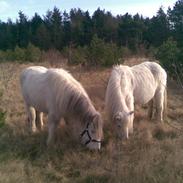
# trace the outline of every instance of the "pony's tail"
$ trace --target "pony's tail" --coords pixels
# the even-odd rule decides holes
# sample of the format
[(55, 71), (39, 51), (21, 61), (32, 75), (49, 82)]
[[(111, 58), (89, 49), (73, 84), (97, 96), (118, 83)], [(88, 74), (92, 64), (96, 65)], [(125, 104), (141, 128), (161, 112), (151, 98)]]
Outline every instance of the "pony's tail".
[(165, 121), (167, 117), (167, 87), (165, 87), (164, 94), (164, 106), (163, 115)]

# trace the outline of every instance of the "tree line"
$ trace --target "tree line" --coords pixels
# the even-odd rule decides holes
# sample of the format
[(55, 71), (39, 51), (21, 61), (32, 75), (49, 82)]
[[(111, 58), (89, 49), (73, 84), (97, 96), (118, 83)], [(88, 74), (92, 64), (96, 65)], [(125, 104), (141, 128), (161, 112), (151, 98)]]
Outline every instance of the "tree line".
[(127, 53), (140, 53), (141, 49), (151, 53), (155, 58), (159, 59), (162, 65), (171, 73), (176, 73), (175, 75), (183, 73), (183, 0), (179, 0), (174, 4), (173, 8), (169, 8), (166, 13), (161, 6), (156, 15), (150, 18), (137, 14), (133, 16), (127, 13), (122, 15), (113, 16), (109, 11), (101, 10), (99, 7), (91, 16), (88, 11), (84, 11), (79, 8), (77, 9), (71, 9), (69, 13), (65, 11), (61, 12), (58, 7), (54, 7), (53, 10), (48, 10), (45, 15), (41, 17), (37, 12), (30, 20), (23, 11), (19, 11), (17, 20), (14, 22), (10, 19), (6, 22), (0, 21), (0, 61), (14, 60), (25, 61), (38, 61), (44, 51), (51, 50), (58, 50), (67, 55), (68, 59), (71, 64), (86, 63), (92, 65), (100, 65), (107, 66), (122, 62), (123, 56)]
[(124, 46), (136, 51), (141, 46), (147, 48), (152, 47), (158, 47), (170, 37), (177, 41), (178, 46), (183, 46), (183, 23), (182, 19), (183, 15), (183, 0), (178, 0), (172, 9), (169, 8), (166, 13), (161, 6), (156, 15), (151, 18), (145, 18), (141, 15), (137, 14), (133, 16), (127, 13), (123, 15), (114, 16), (109, 12), (98, 8), (91, 17), (88, 11), (83, 11), (80, 9), (71, 9), (69, 13), (65, 12), (67, 11), (61, 12), (56, 6), (52, 11), (48, 10), (45, 16), (42, 17), (36, 13), (30, 20), (21, 10), (18, 14), (17, 22), (13, 22), (9, 18), (7, 22), (0, 21), (0, 50), (14, 49), (17, 45), (21, 48), (25, 48), (30, 43), (38, 47), (43, 50), (54, 49), (62, 50), (66, 46), (72, 45), (75, 47), (89, 45), (94, 35), (106, 42), (117, 44), (119, 46)]

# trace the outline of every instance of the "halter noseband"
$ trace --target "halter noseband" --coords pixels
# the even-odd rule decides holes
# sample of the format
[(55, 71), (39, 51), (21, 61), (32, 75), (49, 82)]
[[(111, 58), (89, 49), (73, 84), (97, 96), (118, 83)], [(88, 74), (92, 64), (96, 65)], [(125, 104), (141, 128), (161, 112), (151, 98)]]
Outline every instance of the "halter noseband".
[(90, 143), (91, 142), (101, 143), (101, 141), (94, 139), (90, 136), (88, 129), (89, 125), (89, 124), (88, 122), (86, 129), (82, 132), (80, 136), (83, 137), (84, 134), (86, 133), (89, 139), (89, 140), (86, 141), (85, 144), (86, 145)]

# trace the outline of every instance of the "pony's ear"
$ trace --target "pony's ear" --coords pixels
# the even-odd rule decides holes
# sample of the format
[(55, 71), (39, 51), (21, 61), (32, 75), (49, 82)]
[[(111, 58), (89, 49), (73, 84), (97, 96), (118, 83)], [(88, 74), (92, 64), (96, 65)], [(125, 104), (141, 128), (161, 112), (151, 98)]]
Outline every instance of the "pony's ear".
[(134, 111), (131, 111), (127, 114), (130, 115), (134, 114)]

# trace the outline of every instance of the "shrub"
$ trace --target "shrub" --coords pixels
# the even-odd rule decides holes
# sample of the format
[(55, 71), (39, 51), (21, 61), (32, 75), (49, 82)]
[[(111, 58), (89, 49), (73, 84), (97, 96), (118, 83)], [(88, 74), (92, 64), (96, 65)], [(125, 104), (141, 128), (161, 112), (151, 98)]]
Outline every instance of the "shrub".
[(123, 53), (127, 54), (127, 50), (126, 49), (117, 47), (117, 45), (112, 43), (106, 43), (101, 39), (100, 39), (95, 35), (92, 40), (90, 46), (86, 47), (80, 47), (80, 46), (76, 48), (68, 48), (68, 47), (63, 50), (64, 55), (68, 55), (68, 60), (69, 64), (86, 64), (92, 66), (111, 66), (111, 65), (123, 62)]
[(68, 63), (71, 64), (86, 64), (87, 62), (87, 54), (88, 50), (87, 47), (79, 47), (81, 46), (78, 47), (73, 49), (69, 48), (68, 48), (66, 52), (67, 52), (68, 56), (69, 60), (68, 58)]
[(25, 54), (25, 59), (28, 61), (35, 62), (40, 61), (41, 57), (41, 50), (37, 47), (30, 43), (29, 43), (26, 49)]
[(22, 48), (21, 48), (18, 46), (16, 46), (14, 50), (12, 50), (0, 51), (0, 61), (18, 61), (22, 62), (27, 61), (39, 61), (41, 58), (42, 54), (41, 50), (37, 47), (36, 47), (30, 43), (26, 49)]
[(171, 38), (170, 38), (160, 46), (157, 51), (156, 56), (156, 57), (167, 71), (169, 72), (169, 74), (175, 77), (177, 77), (177, 74), (181, 73), (181, 71), (183, 68), (183, 60), (181, 58), (181, 54), (180, 50), (177, 46), (177, 43)]
[(6, 59), (6, 55), (5, 51), (1, 51), (0, 49), (0, 62), (7, 60)]
[(4, 126), (5, 124), (6, 112), (4, 112), (0, 111), (0, 128)]
[(150, 46), (148, 50), (147, 48), (145, 53), (146, 57), (151, 58), (155, 59), (154, 58), (157, 54), (157, 50), (158, 52), (157, 48), (156, 48), (152, 46)]
[(11, 57), (7, 59), (9, 60), (13, 60), (11, 61), (15, 60), (20, 61), (25, 61), (26, 60), (25, 53), (25, 49), (21, 48), (18, 46), (16, 46), (13, 53), (12, 52), (13, 57), (11, 59)]
[[(131, 56), (132, 55), (132, 51), (127, 47), (122, 47), (124, 46), (120, 47), (120, 53), (122, 57), (123, 58), (127, 58)], [(123, 61), (125, 60), (123, 59), (122, 59)]]
[(4, 60), (7, 61), (11, 61), (15, 60), (15, 58), (14, 51), (9, 49), (4, 52), (5, 53), (4, 56), (5, 56)]
[(121, 51), (117, 46), (116, 44), (110, 43), (106, 43), (101, 39), (100, 39), (95, 35), (92, 40), (90, 45), (88, 49), (88, 57), (89, 61), (88, 61), (90, 65), (95, 65), (108, 66), (119, 63), (120, 58), (121, 60), (122, 55)]

